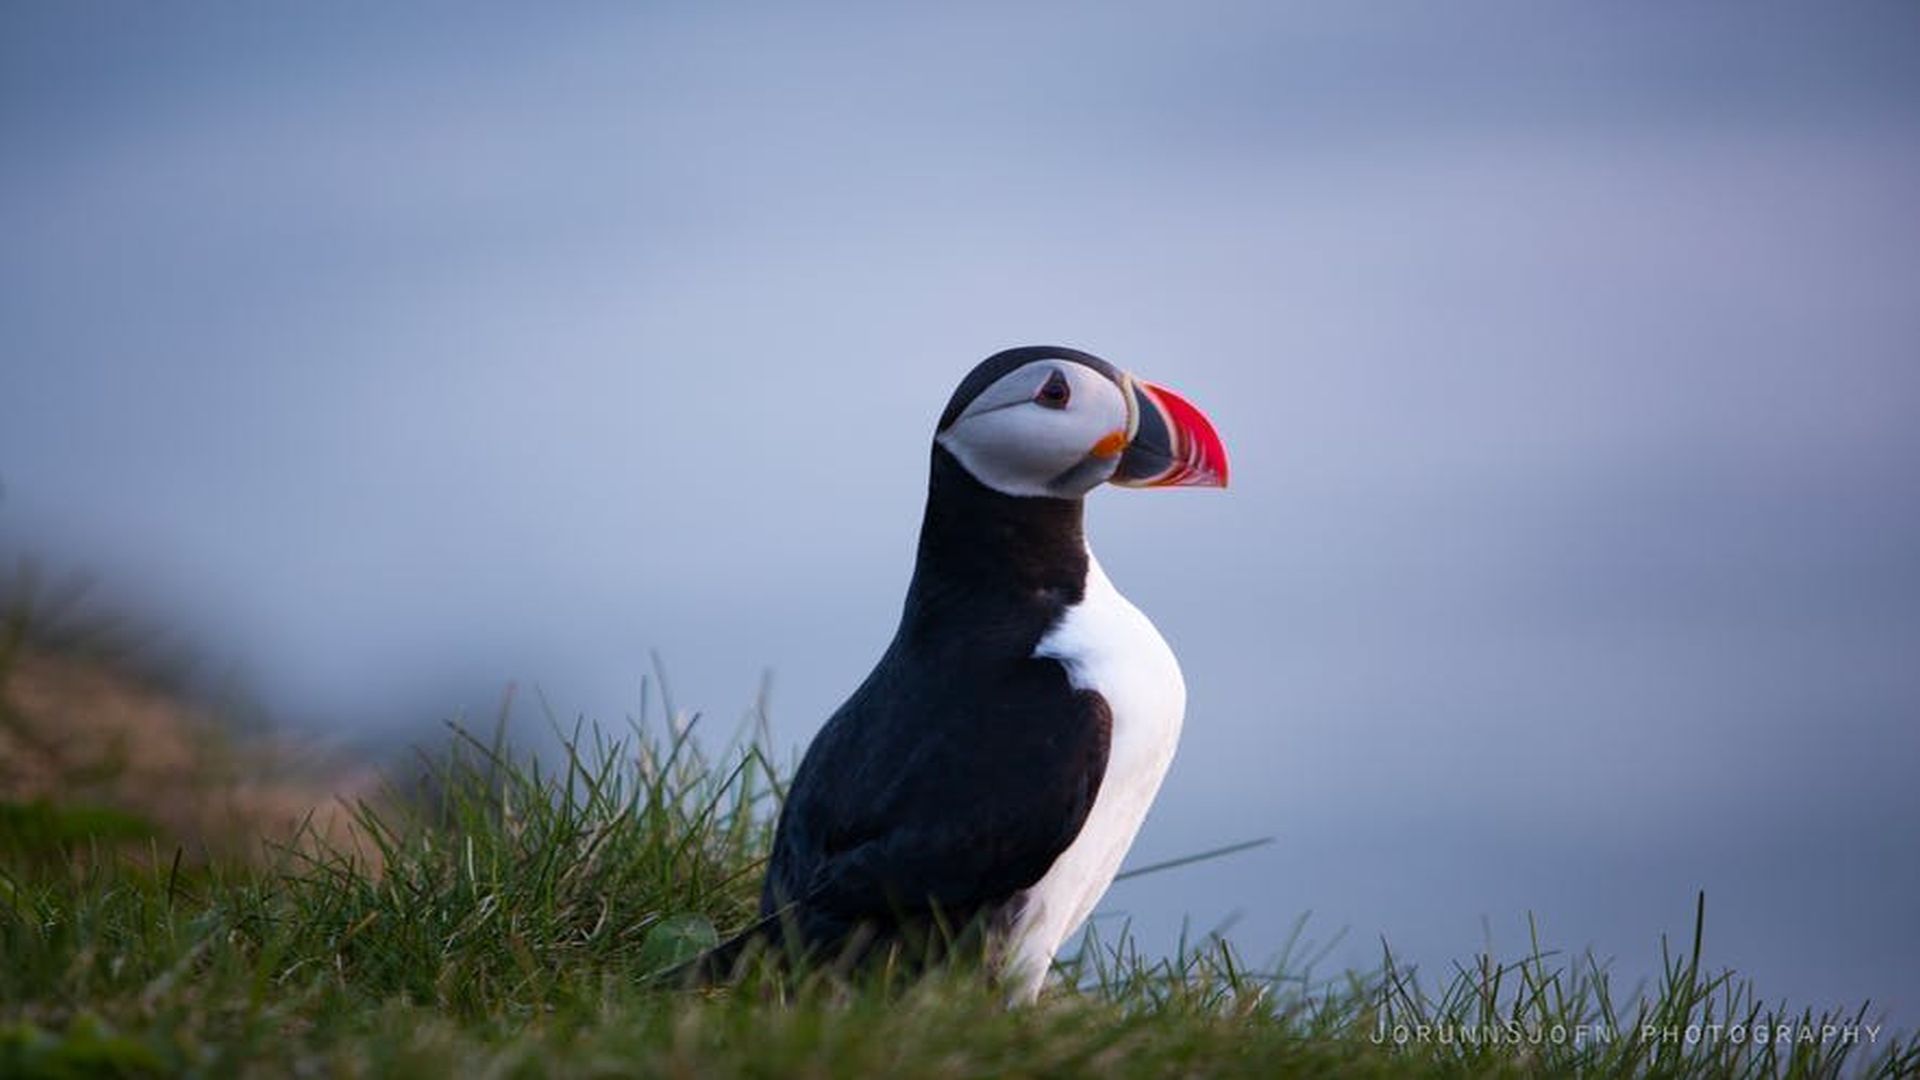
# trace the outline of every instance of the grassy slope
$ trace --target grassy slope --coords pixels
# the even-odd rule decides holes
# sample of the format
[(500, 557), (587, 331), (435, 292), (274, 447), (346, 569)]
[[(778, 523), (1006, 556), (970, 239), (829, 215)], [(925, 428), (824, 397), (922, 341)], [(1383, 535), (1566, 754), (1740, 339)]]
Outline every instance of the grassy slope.
[[(1566, 1072), (1692, 1076), (1911, 1074), (1920, 1069), (1920, 1044), (1882, 1032), (1876, 1045), (1639, 1042), (1638, 1026), (1770, 1019), (1741, 986), (1699, 973), (1696, 953), (1677, 957), (1651, 999), (1610, 1003), (1604, 976), (1539, 955), (1507, 967), (1483, 959), (1427, 993), (1391, 970), (1316, 986), (1250, 972), (1223, 942), (1150, 963), (1121, 945), (1091, 945), (1037, 1008), (1006, 1011), (977, 979), (958, 973), (917, 982), (761, 975), (734, 989), (699, 992), (652, 987), (644, 976), (749, 916), (778, 777), (755, 745), (709, 760), (686, 738), (597, 745), (552, 776), (503, 759), (496, 746), (459, 736), (403, 812), (362, 812), (360, 854), (287, 855), (276, 865), (205, 864), (155, 844), (143, 856), (83, 847), (54, 860), (0, 851), (0, 1075), (128, 1073), (492, 1074), (723, 1075), (1464, 1075)], [(1396, 1048), (1371, 1038), (1380, 1024), (1517, 1024), (1523, 1041), (1496, 1045), (1430, 1040)], [(1526, 1034), (1614, 1027), (1621, 1037), (1555, 1045)]]

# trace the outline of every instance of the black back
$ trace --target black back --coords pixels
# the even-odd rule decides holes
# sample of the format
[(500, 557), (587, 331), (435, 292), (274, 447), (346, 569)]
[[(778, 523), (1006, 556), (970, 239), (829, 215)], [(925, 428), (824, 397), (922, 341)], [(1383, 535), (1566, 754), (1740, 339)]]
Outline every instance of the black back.
[(862, 926), (874, 941), (901, 937), (933, 916), (953, 928), (997, 913), (1040, 878), (1078, 833), (1094, 801), (1108, 758), (1111, 716), (1099, 694), (1072, 688), (1059, 661), (1032, 656), (1039, 639), (1084, 592), (1087, 563), (1080, 500), (1009, 496), (990, 489), (971, 476), (948, 451), (936, 444), (915, 569), (896, 636), (872, 673), (828, 722), (802, 760), (781, 814), (762, 900), (763, 916), (783, 912), (786, 926), (816, 953), (837, 954)]

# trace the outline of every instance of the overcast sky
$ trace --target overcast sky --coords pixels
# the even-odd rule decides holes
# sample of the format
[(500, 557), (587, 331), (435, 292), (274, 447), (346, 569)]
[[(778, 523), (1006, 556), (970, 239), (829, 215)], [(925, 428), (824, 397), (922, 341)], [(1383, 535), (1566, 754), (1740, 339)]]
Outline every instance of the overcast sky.
[(649, 648), (660, 649), (680, 703), (731, 725), (771, 668), (774, 737), (796, 752), (885, 647), (909, 571), (932, 424), (952, 386), (979, 357), (1014, 343), (1070, 343), (1187, 393), (1214, 417), (1234, 457), (1230, 492), (1096, 492), (1089, 529), (1107, 570), (1175, 645), (1192, 691), (1186, 739), (1134, 861), (1270, 834), (1265, 850), (1116, 886), (1107, 901), (1155, 943), (1240, 913), (1235, 939), (1262, 959), (1304, 912), (1332, 967), (1374, 963), (1380, 937), (1436, 973), (1485, 943), (1517, 953), (1534, 911), (1550, 944), (1612, 957), (1625, 983), (1655, 969), (1659, 933), (1685, 934), (1696, 888), (1708, 890), (1707, 959), (1754, 975), (1764, 996), (1818, 1006), (1872, 999), (1920, 1021), (1920, 9), (1911, 4), (1546, 5), (1518, 3), (1085, 6), (575, 8), (565, 20), (521, 6), (4, 4), (0, 20), (0, 548), (95, 574), (243, 673), (283, 721), (372, 740), (494, 705), (508, 680), (540, 689), (558, 714), (619, 720), (635, 709)]

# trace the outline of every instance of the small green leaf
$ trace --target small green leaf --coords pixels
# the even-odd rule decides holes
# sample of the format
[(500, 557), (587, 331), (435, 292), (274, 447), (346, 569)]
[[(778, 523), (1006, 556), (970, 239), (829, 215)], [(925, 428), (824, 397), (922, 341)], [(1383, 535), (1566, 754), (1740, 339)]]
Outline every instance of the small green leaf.
[(648, 971), (664, 969), (688, 961), (718, 944), (719, 936), (712, 922), (704, 916), (696, 913), (681, 913), (664, 918), (650, 929), (640, 951), (640, 968)]

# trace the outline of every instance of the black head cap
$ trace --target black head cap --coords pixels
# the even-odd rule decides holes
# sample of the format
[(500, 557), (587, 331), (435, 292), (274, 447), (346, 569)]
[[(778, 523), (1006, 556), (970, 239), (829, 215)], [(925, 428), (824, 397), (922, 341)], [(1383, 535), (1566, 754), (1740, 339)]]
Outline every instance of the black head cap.
[(1086, 352), (1066, 347), (1037, 345), (1011, 348), (992, 355), (972, 369), (955, 390), (939, 420), (936, 431), (945, 431), (980, 393), (1005, 375), (1029, 363), (1051, 359), (1071, 360), (1097, 370), (1119, 385), (1123, 379), (1120, 370), (1103, 359)]

